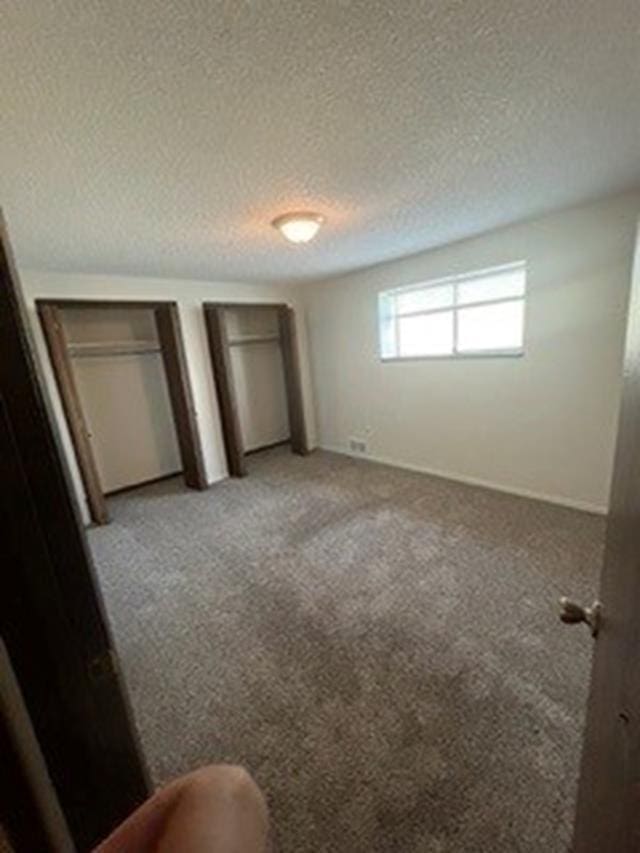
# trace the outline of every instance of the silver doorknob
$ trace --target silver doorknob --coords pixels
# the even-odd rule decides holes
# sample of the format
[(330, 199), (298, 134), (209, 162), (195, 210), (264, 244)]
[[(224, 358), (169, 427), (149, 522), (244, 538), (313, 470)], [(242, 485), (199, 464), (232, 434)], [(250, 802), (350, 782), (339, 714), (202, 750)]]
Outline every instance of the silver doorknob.
[(589, 607), (584, 607), (563, 596), (560, 600), (560, 618), (563, 623), (570, 624), (585, 623), (589, 626), (592, 636), (596, 637), (600, 628), (602, 606), (600, 602), (596, 601)]

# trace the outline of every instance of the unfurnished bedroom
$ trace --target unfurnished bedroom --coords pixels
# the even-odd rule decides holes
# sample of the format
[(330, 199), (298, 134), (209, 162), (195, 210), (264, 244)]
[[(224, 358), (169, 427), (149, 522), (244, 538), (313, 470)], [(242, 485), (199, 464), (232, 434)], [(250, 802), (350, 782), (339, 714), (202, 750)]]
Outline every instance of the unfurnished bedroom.
[(150, 853), (164, 850), (221, 853), (514, 853), (632, 853), (637, 843), (636, 776), (640, 468), (638, 219), (640, 215), (638, 7), (624, 0), (538, 4), (228, 2), (10, 2), (0, 29), (0, 203), (2, 207), (2, 448), (8, 570), (0, 591), (3, 781), (0, 849)]

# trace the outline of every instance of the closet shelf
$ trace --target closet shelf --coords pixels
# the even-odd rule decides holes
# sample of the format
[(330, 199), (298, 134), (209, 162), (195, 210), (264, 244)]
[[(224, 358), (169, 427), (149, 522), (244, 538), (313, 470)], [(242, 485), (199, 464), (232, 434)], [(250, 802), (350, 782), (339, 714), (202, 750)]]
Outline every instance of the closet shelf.
[(243, 335), (229, 338), (228, 342), (230, 346), (237, 346), (247, 344), (262, 343), (275, 342), (279, 341), (279, 335), (275, 333), (273, 334)]
[(68, 349), (70, 357), (77, 358), (105, 356), (134, 355), (136, 354), (159, 353), (161, 349), (159, 342), (154, 340), (144, 340), (140, 341), (125, 341), (81, 343), (69, 344)]

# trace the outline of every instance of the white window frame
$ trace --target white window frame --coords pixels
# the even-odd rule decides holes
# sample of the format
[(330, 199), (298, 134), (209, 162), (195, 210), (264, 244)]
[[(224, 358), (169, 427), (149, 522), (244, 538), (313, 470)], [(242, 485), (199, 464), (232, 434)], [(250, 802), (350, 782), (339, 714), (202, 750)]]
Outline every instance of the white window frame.
[[(524, 355), (524, 332), (526, 325), (523, 330), (523, 345), (516, 348), (505, 348), (458, 351), (458, 311), (463, 309), (516, 302), (523, 302), (523, 324), (526, 320), (527, 269), (525, 260), (507, 264), (440, 278), (383, 291), (378, 294), (378, 334), (380, 359), (385, 362), (422, 360), (493, 358), (497, 357), (516, 358)], [(451, 353), (405, 355), (385, 355), (383, 351), (383, 300), (406, 294), (415, 291), (421, 291), (444, 285), (453, 285), (453, 301), (451, 305), (437, 308), (401, 312), (393, 311), (392, 320), (395, 325), (394, 336), (395, 341), (399, 341), (399, 318), (422, 316), (449, 312), (453, 312), (453, 349)], [(458, 285), (463, 284), (495, 274), (503, 273), (510, 270), (521, 270), (524, 275), (524, 289), (522, 295), (479, 300), (472, 302), (458, 303)]]

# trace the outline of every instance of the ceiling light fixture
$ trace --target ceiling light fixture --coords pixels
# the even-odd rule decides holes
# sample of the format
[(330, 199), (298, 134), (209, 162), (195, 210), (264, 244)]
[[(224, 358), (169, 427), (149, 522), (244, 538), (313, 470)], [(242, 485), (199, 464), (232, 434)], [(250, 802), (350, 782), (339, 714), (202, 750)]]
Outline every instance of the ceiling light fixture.
[(279, 230), (285, 239), (294, 243), (307, 243), (315, 237), (321, 225), (324, 223), (325, 219), (321, 214), (310, 212), (291, 212), (278, 217), (272, 221), (272, 225)]

